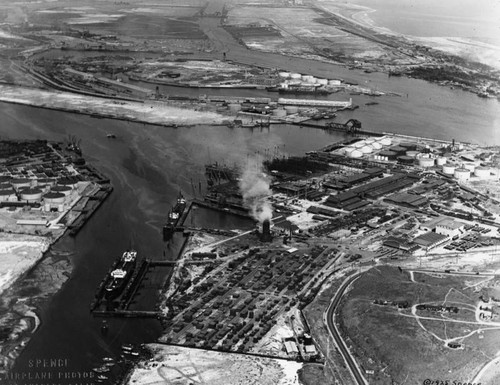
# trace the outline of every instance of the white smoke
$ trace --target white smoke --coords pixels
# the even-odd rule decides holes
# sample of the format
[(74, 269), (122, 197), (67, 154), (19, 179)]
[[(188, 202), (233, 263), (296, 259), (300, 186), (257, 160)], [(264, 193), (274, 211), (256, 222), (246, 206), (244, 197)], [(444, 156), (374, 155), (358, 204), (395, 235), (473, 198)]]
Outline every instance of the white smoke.
[(268, 199), (268, 198), (272, 193), (270, 187), (270, 178), (264, 171), (261, 157), (256, 156), (248, 159), (247, 163), (244, 165), (243, 170), (239, 184), (245, 206), (249, 208), (252, 217), (260, 223), (267, 219), (270, 220), (272, 217), (272, 206)]

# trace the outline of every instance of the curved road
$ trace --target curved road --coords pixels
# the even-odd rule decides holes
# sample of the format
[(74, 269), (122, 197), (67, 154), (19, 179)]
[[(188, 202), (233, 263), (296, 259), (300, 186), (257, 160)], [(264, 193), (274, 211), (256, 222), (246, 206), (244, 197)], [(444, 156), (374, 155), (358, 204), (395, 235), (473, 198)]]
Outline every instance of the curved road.
[(341, 354), (357, 384), (368, 385), (367, 381), (364, 377), (361, 370), (345, 344), (335, 323), (335, 313), (342, 297), (349, 285), (359, 277), (359, 274), (355, 274), (344, 281), (333, 298), (325, 314), (326, 318), (326, 324), (329, 331), (339, 349)]

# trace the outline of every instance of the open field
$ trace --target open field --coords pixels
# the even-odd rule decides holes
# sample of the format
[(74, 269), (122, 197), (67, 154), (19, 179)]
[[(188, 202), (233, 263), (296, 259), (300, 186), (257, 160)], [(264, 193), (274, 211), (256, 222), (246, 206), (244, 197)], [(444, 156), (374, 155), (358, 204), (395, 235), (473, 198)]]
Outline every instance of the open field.
[(208, 385), (232, 385), (236, 384), (247, 385), (299, 385), (297, 371), (303, 366), (299, 363), (275, 359), (209, 351), (173, 346), (166, 346), (158, 344), (148, 345), (154, 355), (153, 360), (143, 364), (134, 370), (128, 382), (129, 385), (136, 384), (166, 383), (174, 385), (186, 385), (194, 383), (202, 383)]
[[(248, 6), (231, 9), (226, 22), (227, 29), (241, 39), (249, 48), (271, 52), (279, 52), (283, 54), (295, 56), (304, 55), (320, 55), (332, 58), (341, 62), (348, 61), (353, 58), (361, 58), (369, 60), (387, 59), (390, 53), (385, 47), (339, 29), (335, 23), (317, 12), (313, 9), (300, 7), (295, 8), (275, 7), (258, 7)], [(265, 27), (273, 29), (267, 34), (244, 33), (239, 34), (238, 29), (258, 30), (259, 28), (251, 28), (247, 25), (258, 25), (261, 29)], [(295, 23), (290, 23), (290, 20), (295, 20)]]
[[(489, 277), (463, 277), (438, 274), (409, 273), (394, 267), (375, 267), (367, 272), (353, 285), (352, 289), (346, 296), (341, 312), (341, 330), (346, 334), (348, 343), (354, 346), (355, 355), (362, 366), (366, 369), (373, 369), (376, 373), (368, 378), (370, 383), (377, 384), (387, 383), (391, 378), (398, 382), (404, 382), (406, 378), (411, 378), (414, 383), (420, 383), (427, 378), (436, 378), (471, 381), (481, 368), (498, 350), (494, 341), (498, 339), (500, 331), (500, 324), (495, 316), (489, 321), (478, 317), (480, 296), (487, 297), (488, 287), (496, 287), (496, 279)], [(495, 301), (492, 306), (496, 309)]]
[(142, 103), (138, 102), (108, 99), (79, 95), (67, 92), (44, 91), (37, 89), (4, 86), (0, 86), (0, 97), (1, 101), (76, 112), (86, 114), (97, 114), (110, 117), (163, 125), (176, 124), (182, 125), (199, 124), (222, 124), (226, 117), (216, 113), (197, 111), (170, 106), (165, 103), (146, 102)]

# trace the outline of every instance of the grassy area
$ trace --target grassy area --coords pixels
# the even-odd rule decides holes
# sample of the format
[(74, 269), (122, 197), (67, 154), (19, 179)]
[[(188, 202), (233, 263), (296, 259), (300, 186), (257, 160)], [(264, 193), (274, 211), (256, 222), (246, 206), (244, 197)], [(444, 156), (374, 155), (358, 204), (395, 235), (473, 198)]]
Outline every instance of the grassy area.
[[(413, 383), (420, 383), (427, 378), (437, 378), (453, 380), (471, 379), (498, 349), (491, 341), (499, 338), (500, 329), (476, 332), (491, 326), (476, 323), (473, 312), (475, 304), (479, 302), (481, 287), (493, 284), (485, 281), (484, 277), (460, 277), (443, 274), (438, 275), (414, 274), (415, 283), (411, 279), (410, 274), (395, 267), (384, 266), (371, 269), (355, 282), (351, 290), (345, 297), (340, 314), (342, 332), (346, 337), (348, 345), (352, 345), (358, 361), (366, 369), (375, 369), (375, 375), (367, 375), (370, 384), (387, 384), (391, 379), (401, 384), (409, 377)], [(426, 304), (458, 307), (458, 313), (429, 310), (413, 310), (420, 317), (418, 321), (412, 313), (411, 305)], [(409, 308), (400, 309), (390, 304), (394, 301), (408, 301)], [(449, 341), (460, 344), (459, 350), (448, 347)], [(374, 300), (388, 301), (387, 305), (374, 304)]]
[[(319, 373), (318, 368), (310, 369), (304, 368), (302, 380), (307, 384), (315, 384), (312, 380), (317, 379), (321, 381), (325, 380), (324, 384), (331, 384), (337, 381), (348, 384), (352, 381), (350, 373), (345, 365), (342, 357), (335, 347), (334, 343), (323, 321), (323, 314), (327, 309), (333, 296), (338, 289), (346, 276), (330, 279), (327, 285), (303, 311), (304, 316), (311, 330), (311, 334), (325, 357), (327, 357), (327, 362), (323, 372), (323, 378)], [(324, 382), (317, 382), (318, 385), (322, 385)]]

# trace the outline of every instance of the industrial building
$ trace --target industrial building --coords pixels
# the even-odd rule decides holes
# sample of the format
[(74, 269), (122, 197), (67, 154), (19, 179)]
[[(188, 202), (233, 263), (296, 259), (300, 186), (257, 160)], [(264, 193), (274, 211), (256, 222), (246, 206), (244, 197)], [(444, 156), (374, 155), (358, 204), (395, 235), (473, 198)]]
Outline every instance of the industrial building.
[(448, 237), (445, 235), (438, 234), (434, 232), (430, 231), (417, 237), (413, 241), (414, 243), (420, 246), (427, 251), (432, 249), (448, 241)]
[(444, 235), (450, 238), (452, 238), (456, 236), (460, 236), (462, 234), (465, 227), (465, 224), (461, 222), (450, 219), (444, 219), (436, 224), (435, 232), (438, 234)]
[(305, 106), (328, 107), (347, 108), (352, 106), (352, 98), (349, 99), (349, 101), (336, 101), (326, 100), (304, 99), (294, 99), (278, 98), (278, 104), (282, 105)]
[(371, 182), (363, 185), (335, 195), (330, 195), (325, 203), (326, 205), (350, 211), (362, 207), (368, 203), (363, 198), (375, 199), (412, 185), (420, 178), (414, 174), (395, 174), (395, 175)]

